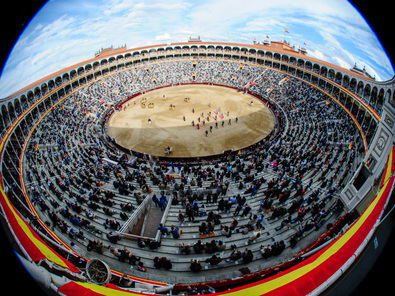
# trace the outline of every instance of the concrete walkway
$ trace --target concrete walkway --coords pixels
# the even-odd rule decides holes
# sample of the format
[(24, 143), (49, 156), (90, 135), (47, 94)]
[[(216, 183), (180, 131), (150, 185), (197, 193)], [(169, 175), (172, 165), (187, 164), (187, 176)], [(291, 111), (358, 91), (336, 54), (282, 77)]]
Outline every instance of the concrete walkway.
[(163, 215), (163, 210), (162, 212), (158, 206), (152, 205), (148, 211), (145, 217), (144, 223), (141, 235), (147, 237), (155, 237), (157, 232), (158, 227)]

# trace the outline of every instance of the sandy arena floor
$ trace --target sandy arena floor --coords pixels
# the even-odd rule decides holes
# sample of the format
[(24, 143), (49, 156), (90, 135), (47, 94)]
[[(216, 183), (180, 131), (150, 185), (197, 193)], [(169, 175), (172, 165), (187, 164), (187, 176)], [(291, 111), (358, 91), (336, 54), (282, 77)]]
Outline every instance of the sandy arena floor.
[[(202, 85), (188, 85), (163, 88), (138, 96), (124, 104), (125, 109), (114, 113), (110, 119), (108, 127), (108, 133), (120, 146), (139, 152), (159, 156), (165, 156), (165, 147), (170, 146), (173, 152), (168, 157), (194, 157), (218, 154), (231, 149), (235, 150), (247, 147), (259, 141), (271, 132), (274, 126), (274, 118), (269, 109), (259, 100), (251, 96), (226, 87)], [(145, 101), (146, 108), (142, 108), (141, 103)], [(174, 110), (170, 110), (170, 105), (175, 105)], [(153, 102), (153, 109), (147, 106)], [(184, 100), (189, 97), (189, 102)]]

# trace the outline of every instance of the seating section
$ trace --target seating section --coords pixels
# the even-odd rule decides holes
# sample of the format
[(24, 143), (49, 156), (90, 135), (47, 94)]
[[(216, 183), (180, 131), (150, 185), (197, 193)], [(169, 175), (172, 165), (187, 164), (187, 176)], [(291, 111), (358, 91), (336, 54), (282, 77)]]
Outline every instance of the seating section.
[[(287, 260), (325, 231), (328, 224), (337, 220), (342, 210), (337, 194), (351, 177), (363, 155), (363, 146), (359, 132), (344, 110), (315, 88), (296, 79), (265, 68), (218, 60), (200, 60), (194, 65), (191, 60), (179, 58), (147, 63), (103, 77), (73, 94), (44, 118), (32, 135), (26, 153), (24, 173), (27, 192), (41, 219), (51, 227), (55, 233), (84, 256), (101, 258), (117, 270), (148, 278), (169, 282), (191, 282), (199, 280), (213, 280), (239, 276), (242, 268), (248, 267), (249, 271), (255, 271)], [(101, 119), (112, 108), (134, 94), (161, 86), (192, 82), (213, 83), (230, 86), (243, 90), (248, 86), (250, 92), (269, 100), (277, 121), (275, 129), (268, 137), (237, 154), (229, 154), (210, 161), (176, 162), (154, 162), (143, 155), (125, 154), (115, 146), (105, 132)], [(143, 239), (127, 239), (116, 233), (147, 196), (154, 196), (170, 201), (167, 214), (158, 243)], [(167, 178), (175, 171), (183, 177), (177, 179)]]

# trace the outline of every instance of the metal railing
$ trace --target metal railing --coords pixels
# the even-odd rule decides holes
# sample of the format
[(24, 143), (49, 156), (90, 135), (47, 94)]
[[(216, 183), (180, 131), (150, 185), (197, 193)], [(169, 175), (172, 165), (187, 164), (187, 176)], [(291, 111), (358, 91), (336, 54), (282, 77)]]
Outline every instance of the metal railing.
[(131, 234), (130, 232), (132, 229), (137, 223), (141, 217), (146, 211), (151, 204), (152, 202), (150, 195), (147, 195), (141, 204), (139, 205), (128, 219), (121, 227), (117, 232), (118, 233), (123, 236), (128, 237), (133, 237), (138, 238), (142, 236)]

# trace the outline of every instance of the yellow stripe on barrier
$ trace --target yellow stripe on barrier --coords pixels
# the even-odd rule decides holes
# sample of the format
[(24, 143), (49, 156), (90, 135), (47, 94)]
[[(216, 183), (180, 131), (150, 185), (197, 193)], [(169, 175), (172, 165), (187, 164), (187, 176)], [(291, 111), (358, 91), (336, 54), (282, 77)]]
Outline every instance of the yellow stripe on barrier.
[(57, 264), (66, 268), (69, 268), (62, 259), (60, 259), (58, 255), (53, 252), (48, 246), (37, 238), (32, 232), (30, 228), (26, 223), (19, 215), (14, 208), (3, 190), (0, 186), (0, 190), (2, 194), (7, 205), (11, 211), (15, 219), (19, 226), (30, 240), (48, 260), (49, 260)]

